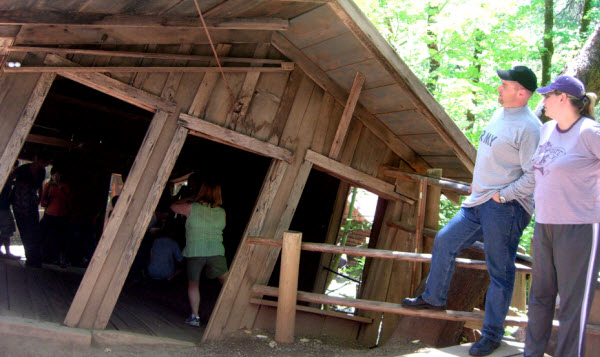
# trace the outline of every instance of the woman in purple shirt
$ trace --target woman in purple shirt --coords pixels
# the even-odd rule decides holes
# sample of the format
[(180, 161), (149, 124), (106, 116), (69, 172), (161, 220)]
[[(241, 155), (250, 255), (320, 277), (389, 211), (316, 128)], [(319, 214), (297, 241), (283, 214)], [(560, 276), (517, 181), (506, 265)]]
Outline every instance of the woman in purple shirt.
[(584, 339), (586, 322), (596, 286), (600, 264), (600, 256), (598, 247), (600, 214), (600, 125), (595, 119), (593, 109), (598, 97), (593, 93), (586, 93), (583, 83), (576, 78), (569, 76), (559, 76), (547, 87), (537, 89), (544, 97), (545, 114), (554, 120), (545, 123), (541, 130), (538, 148), (532, 160), (535, 174), (536, 185), (534, 194), (536, 223), (532, 245), (533, 255), (533, 275), (529, 303), (525, 356), (543, 356), (551, 333), (557, 293), (560, 297), (558, 318), (560, 325), (556, 350), (552, 355), (564, 357), (584, 355), (585, 349)]

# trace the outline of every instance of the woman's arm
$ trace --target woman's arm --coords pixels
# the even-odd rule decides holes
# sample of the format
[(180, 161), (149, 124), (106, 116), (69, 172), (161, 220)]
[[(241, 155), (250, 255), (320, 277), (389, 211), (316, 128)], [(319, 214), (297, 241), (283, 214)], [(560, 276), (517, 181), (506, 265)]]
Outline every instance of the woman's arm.
[(180, 214), (189, 217), (191, 210), (191, 203), (175, 203), (170, 206), (171, 210), (177, 214)]

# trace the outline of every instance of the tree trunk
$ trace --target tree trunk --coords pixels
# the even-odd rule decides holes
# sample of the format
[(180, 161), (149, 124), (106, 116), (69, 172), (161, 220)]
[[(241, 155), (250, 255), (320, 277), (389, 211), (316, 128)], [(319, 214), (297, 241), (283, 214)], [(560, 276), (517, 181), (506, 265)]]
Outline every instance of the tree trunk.
[(553, 31), (554, 13), (553, 8), (554, 4), (554, 0), (545, 0), (544, 25), (543, 46), (544, 47), (540, 48), (542, 63), (542, 74), (541, 85), (545, 86), (551, 81), (550, 75), (552, 60), (553, 52), (554, 54), (553, 36), (552, 29)]
[(580, 23), (579, 35), (583, 40), (587, 34), (591, 19), (589, 17), (589, 13), (592, 7), (592, 1), (590, 0), (584, 0), (582, 8), (582, 15)]
[[(472, 65), (476, 70), (476, 75), (471, 79), (474, 84), (478, 84), (480, 82), (481, 72), (481, 65), (480, 56), (482, 52), (482, 48), (480, 44), (482, 42), (485, 35), (484, 32), (479, 29), (476, 29), (473, 34), (473, 41), (474, 45), (473, 54), (473, 61)], [(476, 119), (474, 113), (469, 109), (467, 108), (466, 117), (468, 124), (464, 131), (470, 131), (473, 129)], [(477, 96), (477, 92), (472, 90), (472, 102), (474, 106), (478, 106)]]
[(436, 57), (438, 51), (437, 34), (434, 30), (434, 26), (437, 22), (435, 16), (439, 14), (440, 10), (439, 10), (438, 6), (433, 6), (430, 4), (428, 4), (426, 9), (427, 17), (427, 32), (428, 42), (427, 46), (429, 50), (429, 76), (426, 85), (427, 89), (433, 94), (435, 90), (438, 80), (439, 76), (436, 71), (440, 67), (440, 63)]
[[(600, 93), (600, 23), (595, 29), (593, 33), (588, 39), (582, 48), (574, 59), (566, 64), (565, 68), (561, 74), (564, 75), (570, 75), (578, 78), (585, 84), (587, 92)], [(542, 115), (543, 102), (540, 101), (535, 111), (536, 114), (545, 122), (550, 119)]]

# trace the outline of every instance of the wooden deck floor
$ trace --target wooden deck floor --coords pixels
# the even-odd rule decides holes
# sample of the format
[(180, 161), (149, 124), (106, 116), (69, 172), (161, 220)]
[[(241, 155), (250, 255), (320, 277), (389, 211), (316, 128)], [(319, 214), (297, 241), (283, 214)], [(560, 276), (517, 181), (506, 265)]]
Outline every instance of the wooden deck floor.
[[(62, 324), (82, 277), (81, 273), (49, 269), (25, 268), (21, 262), (0, 260), (0, 316), (17, 317)], [(152, 336), (164, 337), (197, 343), (201, 340), (203, 329), (186, 325), (184, 320), (189, 310), (185, 286), (176, 285), (168, 288), (146, 284), (131, 285), (126, 283), (106, 329), (146, 334)]]

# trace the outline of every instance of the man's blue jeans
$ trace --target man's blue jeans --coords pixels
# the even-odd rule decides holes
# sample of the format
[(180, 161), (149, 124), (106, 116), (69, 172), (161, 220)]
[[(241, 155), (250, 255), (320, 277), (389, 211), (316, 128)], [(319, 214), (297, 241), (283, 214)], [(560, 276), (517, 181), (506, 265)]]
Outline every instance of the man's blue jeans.
[(461, 250), (470, 246), (476, 241), (483, 237), (486, 263), (490, 279), (490, 284), (487, 291), (482, 335), (498, 342), (502, 339), (504, 332), (503, 324), (511, 302), (515, 276), (515, 261), (519, 240), (531, 217), (523, 207), (515, 200), (502, 204), (491, 200), (474, 207), (463, 207), (441, 231), (435, 236), (431, 268), (422, 298), (429, 304), (441, 306), (446, 304), (446, 298), (455, 265), (455, 259)]

